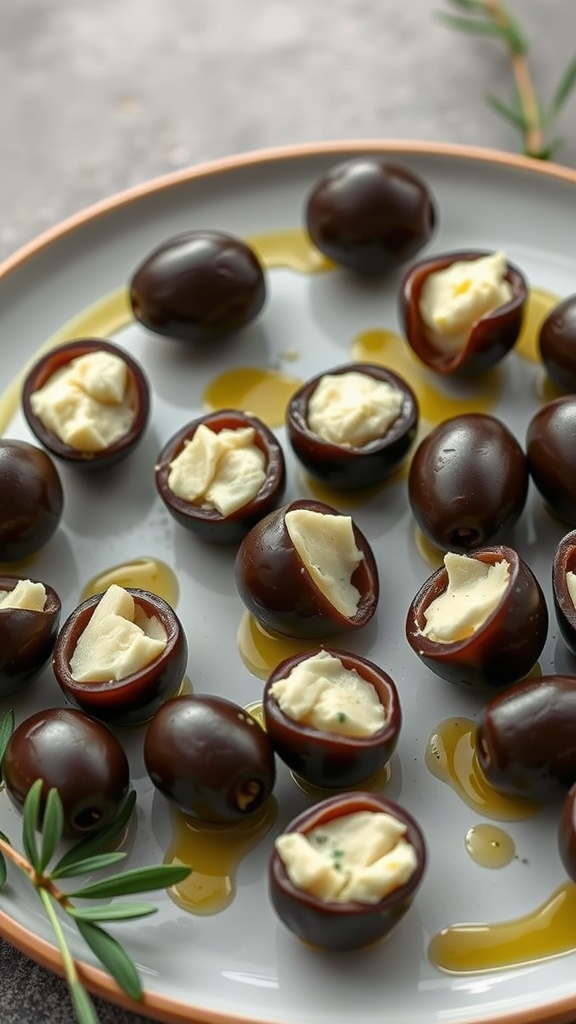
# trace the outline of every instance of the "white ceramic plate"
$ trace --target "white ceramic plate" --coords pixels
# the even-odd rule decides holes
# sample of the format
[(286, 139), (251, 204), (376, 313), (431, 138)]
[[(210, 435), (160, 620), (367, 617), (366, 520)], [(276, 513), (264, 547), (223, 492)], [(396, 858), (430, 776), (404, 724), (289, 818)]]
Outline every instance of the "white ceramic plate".
[[(482, 819), (425, 769), (424, 753), (429, 734), (444, 717), (475, 714), (482, 702), (425, 672), (403, 639), (406, 607), (431, 570), (416, 549), (403, 483), (350, 510), (373, 544), (381, 574), (381, 599), (375, 622), (349, 645), (382, 664), (398, 682), (405, 724), (387, 793), (405, 805), (422, 823), (430, 847), (429, 869), (415, 905), (387, 944), (356, 954), (326, 955), (305, 948), (277, 922), (267, 903), (265, 872), (272, 834), (239, 867), (237, 896), (226, 911), (208, 918), (189, 915), (160, 893), (156, 917), (118, 928), (142, 972), (147, 993), (144, 1011), (157, 1020), (291, 1024), (374, 1024), (384, 1018), (399, 1023), (566, 1020), (576, 1015), (576, 954), (481, 975), (448, 975), (431, 966), (426, 954), (428, 941), (439, 929), (459, 921), (495, 922), (530, 912), (564, 880), (555, 845), (556, 808), (530, 821), (504, 826), (516, 843), (518, 857), (502, 871), (482, 868), (467, 855), (463, 836)], [(574, 291), (576, 279), (576, 173), (490, 153), (427, 145), (368, 143), (314, 146), (244, 157), (171, 177), (111, 200), (53, 231), (9, 260), (0, 276), (1, 379), (7, 384), (41, 344), (70, 320), (124, 284), (139, 261), (156, 244), (189, 227), (219, 228), (244, 236), (300, 227), (305, 195), (322, 172), (345, 155), (369, 151), (390, 155), (425, 177), (437, 199), (440, 226), (428, 251), (472, 247), (503, 248), (535, 285), (563, 296)], [(201, 546), (169, 519), (155, 494), (151, 467), (164, 439), (199, 410), (204, 384), (228, 366), (280, 366), (301, 378), (349, 359), (351, 339), (364, 329), (396, 327), (396, 278), (381, 286), (354, 283), (342, 271), (310, 276), (279, 269), (270, 272), (269, 299), (263, 316), (232, 345), (199, 355), (133, 326), (117, 335), (146, 366), (154, 387), (154, 416), (146, 440), (128, 465), (104, 478), (106, 487), (62, 473), (67, 496), (64, 524), (34, 563), (34, 573), (59, 589), (66, 615), (78, 601), (81, 587), (94, 573), (132, 557), (151, 555), (169, 562), (177, 572), (181, 593), (178, 609), (190, 638), (189, 674), (197, 692), (215, 691), (242, 703), (259, 699), (263, 683), (247, 671), (238, 654), (237, 629), (243, 611), (232, 579), (233, 552)], [(13, 871), (0, 896), (0, 933), (47, 966), (58, 966), (50, 930), (30, 889)], [(141, 733), (128, 740), (139, 801), (138, 832), (129, 864), (160, 862), (169, 844), (171, 824), (163, 800), (153, 792), (140, 757)], [(539, 369), (514, 354), (500, 370), (501, 395), (492, 411), (509, 421), (520, 440), (537, 401), (534, 379)], [(532, 564), (547, 592), (552, 549), (565, 531), (546, 517), (537, 495), (531, 492), (528, 508), (510, 540)], [(13, 705), (19, 721), (39, 706), (61, 703), (48, 674), (19, 699), (0, 701), (0, 714)], [(128, 1006), (71, 930), (69, 938), (91, 988)], [(308, 802), (282, 770), (277, 789), (280, 827)], [(549, 640), (540, 663), (544, 673), (571, 667), (551, 622)], [(4, 793), (0, 797), (0, 830), (19, 836), (19, 818)], [(301, 493), (302, 479), (291, 461), (288, 499)], [(30, 437), (18, 414), (6, 431), (11, 436)]]

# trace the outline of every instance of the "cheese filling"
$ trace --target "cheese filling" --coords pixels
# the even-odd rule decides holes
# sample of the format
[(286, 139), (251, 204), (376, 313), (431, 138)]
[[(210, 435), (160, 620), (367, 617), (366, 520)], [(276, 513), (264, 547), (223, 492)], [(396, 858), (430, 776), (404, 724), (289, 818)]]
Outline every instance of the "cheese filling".
[(224, 429), (216, 433), (204, 424), (200, 424), (191, 439), (171, 463), (168, 478), (168, 486), (176, 496), (191, 503), (215, 509), (223, 516), (227, 516), (254, 499), (266, 480), (266, 460), (263, 451), (254, 443), (255, 431), (252, 427)]
[(510, 565), (505, 559), (490, 565), (472, 557), (449, 552), (445, 555), (444, 562), (448, 577), (448, 586), (424, 611), (426, 626), (421, 632), (434, 642), (447, 643), (460, 641), (472, 635), (488, 618), (500, 603), (509, 585)]
[(43, 611), (45, 606), (47, 594), (43, 583), (26, 580), (19, 580), (15, 586), (11, 591), (0, 591), (0, 610), (5, 609), (20, 609), (34, 611)]
[(385, 381), (376, 380), (368, 374), (353, 371), (348, 373), (323, 376), (308, 401), (307, 420), (310, 430), (319, 437), (338, 445), (361, 447), (383, 436), (398, 417), (402, 409), (404, 397), (402, 391)]
[(286, 677), (278, 680), (271, 686), (270, 692), (284, 714), (296, 722), (322, 731), (350, 737), (360, 737), (372, 735), (384, 726), (386, 717), (385, 710), (373, 685), (362, 678), (357, 671), (347, 669), (339, 659), (324, 650), (297, 664)]
[(98, 602), (86, 627), (80, 636), (70, 661), (71, 676), (78, 682), (108, 682), (120, 680), (145, 667), (161, 655), (167, 646), (167, 636), (163, 625), (156, 616), (148, 617), (129, 592), (113, 583)]
[(276, 839), (275, 846), (293, 885), (324, 900), (341, 902), (356, 901), (368, 904), (376, 904), (390, 893), (407, 882), (417, 868), (416, 850), (405, 838), (406, 826), (385, 812), (359, 811), (333, 819), (305, 834), (300, 832), (286, 833)]
[(431, 340), (438, 350), (448, 355), (454, 355), (464, 347), (475, 323), (484, 316), (510, 301), (513, 295), (512, 288), (505, 278), (507, 267), (505, 254), (501, 251), (478, 259), (466, 261), (456, 261), (444, 269), (430, 274), (426, 277), (421, 294), (419, 307), (422, 318), (432, 335)]
[(116, 354), (97, 350), (74, 359), (53, 374), (40, 389), (32, 393), (30, 400), (32, 410), (46, 428), (56, 435), (62, 442), (80, 451), (93, 452), (105, 449), (127, 434), (134, 420), (135, 410), (129, 394), (128, 381), (129, 372), (126, 362)]
[(572, 571), (568, 571), (566, 574), (566, 582), (569, 595), (574, 606), (576, 609), (576, 574)]
[(350, 579), (363, 559), (363, 555), (356, 545), (351, 518), (343, 515), (326, 514), (303, 508), (290, 510), (285, 514), (285, 523), (288, 534), (300, 558), (316, 586), (338, 612), (349, 618), (353, 618), (357, 611), (361, 595)]

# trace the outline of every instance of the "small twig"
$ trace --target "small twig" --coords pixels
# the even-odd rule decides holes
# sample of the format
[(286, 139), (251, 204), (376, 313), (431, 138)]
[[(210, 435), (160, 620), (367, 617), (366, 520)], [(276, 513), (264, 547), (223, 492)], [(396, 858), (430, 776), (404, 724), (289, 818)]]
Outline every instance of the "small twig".
[(453, 5), (465, 11), (465, 15), (457, 15), (441, 12), (439, 16), (446, 24), (455, 29), (498, 40), (506, 47), (515, 84), (516, 102), (510, 106), (491, 93), (485, 98), (494, 110), (517, 128), (521, 132), (523, 154), (538, 159), (550, 159), (556, 152), (561, 142), (558, 138), (552, 142), (546, 140), (546, 131), (554, 122), (576, 85), (576, 55), (572, 59), (562, 75), (547, 112), (539, 99), (528, 61), (529, 45), (520, 23), (500, 0), (449, 0)]

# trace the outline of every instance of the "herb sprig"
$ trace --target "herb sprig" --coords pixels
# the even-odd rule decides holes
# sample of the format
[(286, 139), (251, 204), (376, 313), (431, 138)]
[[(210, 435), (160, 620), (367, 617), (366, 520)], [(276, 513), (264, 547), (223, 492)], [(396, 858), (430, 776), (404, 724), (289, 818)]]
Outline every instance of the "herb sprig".
[[(40, 829), (40, 805), (43, 782), (39, 778), (30, 789), (23, 807), (22, 843), (23, 853), (18, 852), (4, 833), (0, 832), (0, 889), (8, 878), (7, 861), (11, 862), (27, 877), (37, 892), (53, 931), (78, 1024), (97, 1024), (98, 1020), (93, 1003), (81, 980), (62, 925), (63, 917), (73, 921), (83, 939), (99, 961), (124, 992), (136, 1001), (143, 997), (142, 984), (135, 965), (122, 945), (102, 927), (102, 923), (123, 921), (148, 916), (158, 909), (148, 903), (128, 901), (78, 907), (73, 900), (112, 899), (166, 888), (186, 879), (192, 870), (188, 867), (163, 865), (123, 871), (65, 891), (59, 885), (60, 880), (93, 873), (117, 864), (126, 858), (126, 852), (109, 850), (126, 829), (135, 805), (136, 795), (132, 790), (117, 821), (102, 831), (79, 840), (57, 859), (57, 853), (63, 834), (63, 807), (57, 789), (49, 790)], [(2, 759), (14, 727), (14, 714), (9, 712), (0, 719), (0, 792), (3, 787), (1, 768)]]
[(576, 55), (572, 58), (560, 77), (554, 94), (547, 106), (540, 100), (531, 73), (528, 61), (530, 46), (524, 30), (519, 21), (505, 5), (496, 0), (448, 0), (452, 5), (465, 13), (459, 15), (440, 11), (437, 16), (451, 28), (492, 39), (504, 44), (510, 60), (514, 83), (514, 96), (511, 102), (505, 102), (490, 92), (485, 99), (493, 110), (516, 128), (520, 132), (523, 152), (526, 156), (543, 160), (554, 159), (564, 140), (558, 137), (548, 140), (548, 134), (576, 86)]

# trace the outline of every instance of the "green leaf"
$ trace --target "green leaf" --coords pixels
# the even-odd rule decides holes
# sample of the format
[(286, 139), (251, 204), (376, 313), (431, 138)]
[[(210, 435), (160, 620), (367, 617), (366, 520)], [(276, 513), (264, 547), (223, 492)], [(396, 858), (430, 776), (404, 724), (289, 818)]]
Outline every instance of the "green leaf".
[(558, 85), (545, 120), (549, 122), (557, 116), (569, 97), (576, 85), (576, 55), (565, 70)]
[(126, 852), (118, 851), (89, 857), (58, 869), (53, 869), (50, 873), (50, 877), (54, 879), (66, 877), (73, 877), (79, 875), (91, 873), (103, 869), (119, 862), (127, 857)]
[(192, 869), (184, 866), (175, 866), (161, 865), (156, 867), (141, 868), (110, 876), (100, 882), (91, 883), (80, 889), (66, 894), (68, 898), (110, 898), (166, 888), (178, 883), (188, 877)]
[(80, 840), (67, 851), (54, 867), (53, 873), (61, 874), (62, 869), (66, 870), (72, 865), (102, 852), (108, 852), (111, 845), (122, 835), (131, 817), (136, 801), (136, 791), (131, 791), (128, 797), (120, 815), (116, 821), (101, 831)]
[(64, 819), (62, 802), (57, 789), (51, 788), (48, 793), (42, 825), (42, 835), (38, 871), (44, 871), (47, 865), (54, 855), (62, 837)]
[(4, 885), (7, 877), (7, 867), (6, 862), (4, 857), (0, 852), (0, 889)]
[(30, 863), (36, 872), (40, 874), (40, 858), (36, 838), (36, 830), (38, 826), (41, 795), (43, 783), (41, 779), (37, 779), (30, 788), (26, 797), (23, 808), (23, 824), (22, 839), (25, 853)]
[(3, 757), (10, 738), (14, 729), (15, 719), (14, 712), (11, 710), (6, 713), (0, 720), (0, 781), (2, 780), (1, 763)]
[(526, 129), (526, 122), (522, 113), (503, 103), (498, 97), (493, 94), (487, 94), (485, 97), (487, 103), (499, 114), (522, 131)]
[(452, 4), (459, 7), (470, 10), (474, 10), (484, 12), (485, 10), (485, 6), (483, 0), (451, 0)]
[(119, 921), (149, 916), (157, 912), (157, 908), (147, 903), (112, 903), (108, 905), (84, 908), (79, 908), (71, 906), (67, 907), (67, 913), (76, 920), (99, 921)]
[(77, 925), (78, 929), (88, 946), (125, 993), (133, 999), (138, 1000), (142, 998), (142, 985), (135, 966), (126, 952), (118, 942), (103, 929), (90, 922), (77, 919)]
[(501, 24), (497, 22), (439, 12), (438, 18), (450, 27), (457, 30), (500, 39), (515, 54), (522, 54), (527, 52), (527, 43), (519, 26), (516, 22), (511, 20), (506, 24)]
[(68, 987), (71, 999), (78, 1024), (98, 1024), (98, 1018), (94, 1007), (89, 995), (80, 982), (79, 980), (69, 983)]

